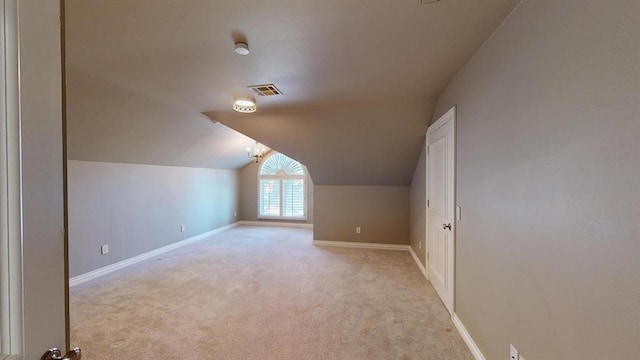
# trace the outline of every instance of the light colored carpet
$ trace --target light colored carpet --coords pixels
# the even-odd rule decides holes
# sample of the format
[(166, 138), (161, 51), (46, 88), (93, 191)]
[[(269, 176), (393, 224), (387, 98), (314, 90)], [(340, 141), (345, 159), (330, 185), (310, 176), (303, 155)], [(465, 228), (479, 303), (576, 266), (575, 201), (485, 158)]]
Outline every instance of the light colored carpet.
[(239, 360), (290, 359), (294, 360), (333, 359), (355, 360), (360, 359), (473, 359), (453, 325), (446, 310), (407, 252), (319, 247), (312, 246), (312, 231), (308, 229), (257, 227), (244, 226), (235, 228), (202, 241), (84, 284), (71, 288), (71, 344), (83, 348), (84, 359), (168, 359)]

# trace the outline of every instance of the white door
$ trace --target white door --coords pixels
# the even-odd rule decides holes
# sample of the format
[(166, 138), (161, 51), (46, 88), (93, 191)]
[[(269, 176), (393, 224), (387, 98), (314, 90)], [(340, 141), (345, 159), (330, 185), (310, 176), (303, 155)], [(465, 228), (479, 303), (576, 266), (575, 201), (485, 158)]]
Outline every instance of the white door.
[(51, 347), (64, 348), (67, 344), (66, 298), (67, 280), (65, 273), (65, 198), (64, 185), (62, 67), (61, 46), (61, 6), (59, 1), (24, 0), (0, 0), (2, 13), (1, 50), (2, 84), (0, 154), (3, 159), (1, 163), (0, 219), (2, 223), (0, 258), (1, 271), (0, 284), (2, 290), (0, 314), (2, 321), (0, 349), (2, 353), (13, 355), (11, 359), (39, 359)]
[(428, 210), (428, 269), (430, 281), (450, 313), (453, 314), (454, 296), (454, 274), (455, 226), (454, 222), (455, 204), (454, 188), (455, 184), (455, 108), (453, 108), (427, 129), (428, 166), (427, 179), (429, 205)]

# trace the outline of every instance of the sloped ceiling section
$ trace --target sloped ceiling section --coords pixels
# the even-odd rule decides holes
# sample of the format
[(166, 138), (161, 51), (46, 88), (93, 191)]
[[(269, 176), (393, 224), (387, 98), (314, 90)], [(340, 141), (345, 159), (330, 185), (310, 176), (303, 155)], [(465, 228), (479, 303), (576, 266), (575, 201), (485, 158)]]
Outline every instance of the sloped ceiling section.
[(67, 139), (68, 159), (94, 161), (228, 169), (239, 169), (249, 163), (245, 150), (247, 146), (253, 146), (254, 140), (221, 124), (212, 124), (207, 117), (197, 112), (181, 109), (77, 72), (69, 71), (67, 75)]
[(427, 125), (433, 110), (433, 102), (421, 100), (407, 100), (394, 102), (348, 105), (291, 107), (280, 109), (270, 109), (249, 115), (230, 112), (218, 113), (206, 113), (209, 117), (252, 137), (281, 152), (295, 158), (306, 165), (316, 185), (391, 185), (404, 186), (410, 184), (415, 166), (423, 143)]
[[(420, 6), (416, 0), (334, 0), (312, 1), (286, 0), (66, 0), (65, 52), (69, 77), (69, 154), (72, 159), (206, 167), (237, 168), (247, 159), (244, 150), (251, 141), (219, 125), (212, 125), (199, 114), (205, 113), (231, 127), (307, 164), (317, 184), (357, 184), (408, 185), (416, 162), (428, 119), (431, 115), (431, 102), (520, 0), (446, 0)], [(234, 97), (251, 94), (248, 85), (274, 83), (285, 95), (258, 98), (258, 113), (249, 117), (228, 113)], [(232, 51), (236, 40), (247, 40), (252, 53), (245, 57)]]
[[(261, 108), (300, 105), (385, 101), (395, 99), (436, 97), (453, 76), (497, 27), (519, 0), (446, 0), (423, 6), (415, 0), (334, 0), (312, 1), (288, 0), (66, 0), (67, 59), (69, 68), (106, 79), (110, 82), (167, 103), (200, 111), (226, 111), (234, 97), (247, 93), (249, 85), (275, 83), (286, 96), (261, 99)], [(252, 53), (243, 57), (234, 53), (234, 40), (244, 38), (248, 41)]]

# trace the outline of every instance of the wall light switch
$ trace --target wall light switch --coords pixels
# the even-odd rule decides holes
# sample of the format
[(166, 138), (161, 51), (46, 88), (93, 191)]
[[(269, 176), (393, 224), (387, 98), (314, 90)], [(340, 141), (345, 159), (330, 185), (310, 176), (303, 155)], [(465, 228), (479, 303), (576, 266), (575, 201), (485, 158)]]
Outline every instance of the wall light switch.
[(100, 249), (101, 252), (101, 256), (102, 255), (109, 253), (109, 245), (102, 245)]
[(357, 226), (359, 227), (356, 227), (356, 234), (360, 234), (361, 232), (361, 227)]
[(456, 206), (456, 218), (457, 220), (461, 220), (461, 208), (460, 206)]

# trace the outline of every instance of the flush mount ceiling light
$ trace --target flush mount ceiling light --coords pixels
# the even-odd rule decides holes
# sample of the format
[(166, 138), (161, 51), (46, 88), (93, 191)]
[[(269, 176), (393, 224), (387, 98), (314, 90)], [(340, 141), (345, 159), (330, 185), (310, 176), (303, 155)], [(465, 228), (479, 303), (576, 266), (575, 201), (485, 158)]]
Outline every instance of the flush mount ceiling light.
[(243, 42), (238, 42), (236, 43), (235, 44), (235, 52), (240, 55), (248, 55), (250, 51), (249, 50), (248, 44)]
[(244, 97), (240, 98), (236, 98), (233, 105), (233, 110), (237, 112), (244, 113), (251, 113), (255, 112), (257, 108), (255, 100), (252, 98), (247, 97)]

